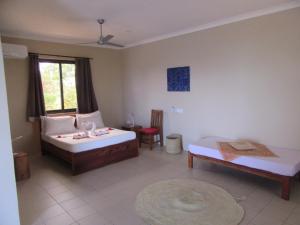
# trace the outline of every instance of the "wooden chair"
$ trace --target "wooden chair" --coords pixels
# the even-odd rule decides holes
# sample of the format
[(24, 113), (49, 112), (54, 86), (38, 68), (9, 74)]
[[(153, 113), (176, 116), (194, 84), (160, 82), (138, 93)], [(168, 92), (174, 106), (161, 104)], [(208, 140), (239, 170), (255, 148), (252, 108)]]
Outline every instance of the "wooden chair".
[[(152, 110), (151, 113), (151, 124), (149, 128), (143, 128), (139, 130), (140, 141), (139, 142), (140, 147), (141, 147), (141, 143), (149, 144), (150, 146), (150, 150), (152, 150), (154, 142), (155, 143), (160, 142), (160, 146), (163, 146), (163, 111), (161, 110)], [(155, 137), (159, 137), (159, 140), (155, 140)]]

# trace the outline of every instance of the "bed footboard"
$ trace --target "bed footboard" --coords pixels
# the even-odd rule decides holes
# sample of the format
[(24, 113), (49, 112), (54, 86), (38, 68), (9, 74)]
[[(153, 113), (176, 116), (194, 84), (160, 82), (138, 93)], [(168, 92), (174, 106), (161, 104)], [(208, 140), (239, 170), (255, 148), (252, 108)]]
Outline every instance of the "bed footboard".
[(113, 163), (124, 160), (130, 158), (139, 156), (138, 145), (138, 139), (131, 140), (121, 143), (100, 148), (77, 153), (73, 153), (59, 148), (49, 143), (42, 141), (42, 155), (49, 153), (65, 161), (71, 165), (73, 175), (77, 175), (84, 172), (104, 166)]
[(234, 163), (209, 157), (208, 156), (198, 155), (188, 152), (188, 168), (192, 169), (193, 167), (193, 159), (194, 157), (200, 159), (213, 163), (221, 165), (230, 168), (255, 175), (263, 177), (280, 182), (282, 190), (281, 191), (281, 198), (285, 200), (289, 200), (290, 195), (291, 183), (293, 177), (276, 174), (266, 171), (248, 167), (246, 166), (234, 164)]
[(72, 168), (73, 176), (93, 169), (130, 158), (138, 156), (139, 152), (138, 151), (138, 143), (137, 139), (113, 145), (98, 149), (96, 149), (84, 152), (78, 153), (73, 154), (72, 164)]

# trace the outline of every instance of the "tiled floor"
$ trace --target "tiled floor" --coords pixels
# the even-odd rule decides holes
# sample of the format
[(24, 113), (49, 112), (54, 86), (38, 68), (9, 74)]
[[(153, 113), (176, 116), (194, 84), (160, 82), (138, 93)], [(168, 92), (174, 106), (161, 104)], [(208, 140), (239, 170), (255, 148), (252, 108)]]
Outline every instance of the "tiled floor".
[(134, 211), (135, 196), (146, 186), (157, 181), (172, 178), (192, 178), (212, 183), (221, 186), (238, 199), (246, 212), (242, 225), (300, 225), (300, 182), (295, 182), (292, 189), (291, 201), (285, 201), (279, 198), (280, 188), (277, 183), (257, 177), (196, 160), (194, 169), (188, 170), (187, 165), (186, 154), (176, 155), (170, 155), (158, 148), (152, 151), (143, 148), (139, 157), (127, 160), (76, 176), (71, 176), (70, 171), (65, 165), (55, 159), (48, 157), (38, 157), (31, 160), (32, 177), (28, 180), (18, 183), (18, 189), (19, 203), (22, 225), (68, 225), (72, 224), (91, 225), (145, 225)]

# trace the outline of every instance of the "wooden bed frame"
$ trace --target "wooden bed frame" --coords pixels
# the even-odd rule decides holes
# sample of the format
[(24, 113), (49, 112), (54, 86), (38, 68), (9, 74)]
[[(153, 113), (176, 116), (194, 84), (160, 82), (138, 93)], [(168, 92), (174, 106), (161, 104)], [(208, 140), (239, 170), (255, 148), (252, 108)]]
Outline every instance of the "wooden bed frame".
[(54, 145), (42, 140), (41, 139), (41, 143), (42, 155), (48, 154), (48, 153), (57, 157), (63, 160), (71, 165), (73, 175), (77, 175), (84, 172), (104, 166), (113, 163), (124, 160), (130, 158), (139, 156), (138, 145), (138, 140), (134, 139), (129, 141), (101, 148), (86, 151), (77, 153), (73, 153), (59, 148)]
[(281, 198), (286, 199), (284, 200), (289, 200), (290, 193), (291, 183), (293, 177), (281, 175), (258, 169), (251, 168), (246, 166), (236, 164), (231, 162), (213, 158), (201, 155), (194, 154), (190, 152), (188, 152), (188, 166), (189, 168), (193, 168), (193, 157), (205, 160), (210, 162), (213, 163), (221, 165), (241, 171), (263, 177), (277, 181), (281, 183), (282, 190), (281, 193)]

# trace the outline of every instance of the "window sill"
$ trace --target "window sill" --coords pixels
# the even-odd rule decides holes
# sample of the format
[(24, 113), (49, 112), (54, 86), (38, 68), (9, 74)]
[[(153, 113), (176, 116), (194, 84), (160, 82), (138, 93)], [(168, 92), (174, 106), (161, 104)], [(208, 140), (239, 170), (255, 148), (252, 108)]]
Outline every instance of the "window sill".
[(51, 112), (47, 113), (47, 116), (51, 117), (64, 116), (74, 116), (75, 118), (76, 114), (76, 111), (72, 111), (74, 112)]

